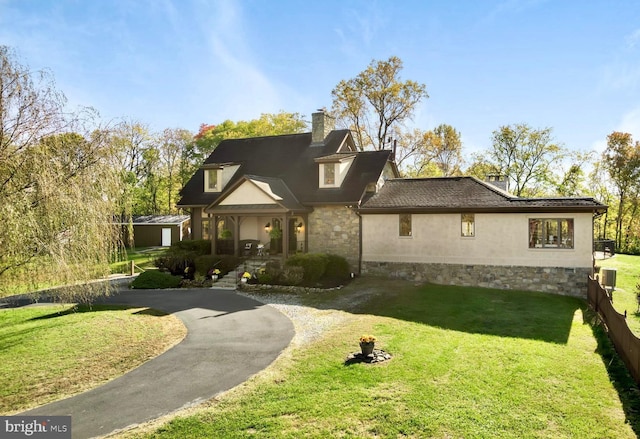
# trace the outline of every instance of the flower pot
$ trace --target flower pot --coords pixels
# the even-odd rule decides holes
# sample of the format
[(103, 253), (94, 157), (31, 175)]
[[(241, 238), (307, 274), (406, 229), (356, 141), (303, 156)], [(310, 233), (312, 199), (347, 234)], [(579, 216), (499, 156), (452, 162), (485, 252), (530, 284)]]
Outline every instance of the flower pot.
[(360, 343), (361, 351), (364, 356), (368, 356), (373, 354), (374, 346), (374, 342), (371, 342), (367, 343)]
[(212, 281), (215, 282), (218, 280), (218, 275), (214, 274), (213, 276), (212, 274)]
[(241, 278), (241, 283), (247, 283), (248, 279), (244, 277)]

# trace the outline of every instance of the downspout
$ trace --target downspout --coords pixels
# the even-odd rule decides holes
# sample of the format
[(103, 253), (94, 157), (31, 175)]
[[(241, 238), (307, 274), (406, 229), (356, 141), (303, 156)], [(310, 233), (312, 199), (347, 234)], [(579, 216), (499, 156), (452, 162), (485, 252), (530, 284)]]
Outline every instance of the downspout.
[(362, 262), (363, 246), (362, 229), (363, 231), (362, 222), (362, 217), (359, 211), (359, 205), (357, 209), (356, 207), (354, 210), (359, 220), (359, 231), (358, 235), (359, 235), (358, 261), (358, 265), (357, 269), (358, 271), (358, 275), (361, 275), (362, 271)]
[(598, 212), (596, 209), (592, 217), (592, 228), (591, 232), (592, 246), (591, 244), (592, 252), (592, 266), (591, 277), (594, 278), (596, 269), (595, 271), (596, 262), (595, 258), (594, 239), (595, 224), (595, 220), (601, 216), (606, 212)]

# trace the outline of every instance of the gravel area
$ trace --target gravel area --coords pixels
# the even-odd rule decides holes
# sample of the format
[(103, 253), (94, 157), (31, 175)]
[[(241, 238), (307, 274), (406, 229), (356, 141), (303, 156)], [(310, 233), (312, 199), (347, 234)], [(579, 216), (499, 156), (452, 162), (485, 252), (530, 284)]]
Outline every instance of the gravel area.
[(245, 296), (269, 305), (275, 308), (287, 316), (293, 322), (296, 333), (292, 341), (292, 345), (297, 346), (316, 340), (322, 336), (323, 334), (337, 325), (351, 319), (352, 315), (346, 312), (333, 309), (318, 309), (302, 305), (298, 299), (294, 296), (274, 293), (263, 293), (257, 294), (237, 291), (238, 293)]

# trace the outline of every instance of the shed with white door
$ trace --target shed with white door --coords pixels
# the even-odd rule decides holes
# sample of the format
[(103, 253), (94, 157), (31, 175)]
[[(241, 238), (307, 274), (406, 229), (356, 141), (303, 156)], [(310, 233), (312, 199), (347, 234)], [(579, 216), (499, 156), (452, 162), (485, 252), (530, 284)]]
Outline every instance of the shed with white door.
[[(190, 216), (186, 215), (136, 215), (132, 217), (130, 222), (125, 219), (119, 223), (122, 225), (124, 242), (127, 247), (149, 247), (160, 246), (167, 247), (177, 242), (190, 238)], [(130, 236), (129, 230), (133, 230), (133, 236)]]

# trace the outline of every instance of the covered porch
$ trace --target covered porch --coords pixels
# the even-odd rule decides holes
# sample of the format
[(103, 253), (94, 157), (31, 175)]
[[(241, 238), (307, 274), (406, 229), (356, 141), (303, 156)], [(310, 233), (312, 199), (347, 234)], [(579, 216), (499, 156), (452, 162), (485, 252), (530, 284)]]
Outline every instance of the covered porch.
[(307, 252), (308, 246), (308, 214), (304, 212), (295, 212), (289, 211), (283, 212), (269, 211), (252, 212), (247, 210), (232, 212), (223, 212), (218, 208), (214, 208), (212, 212), (207, 213), (206, 223), (208, 232), (203, 238), (211, 240), (212, 255), (257, 256), (279, 256), (286, 260), (290, 255), (300, 252)]

